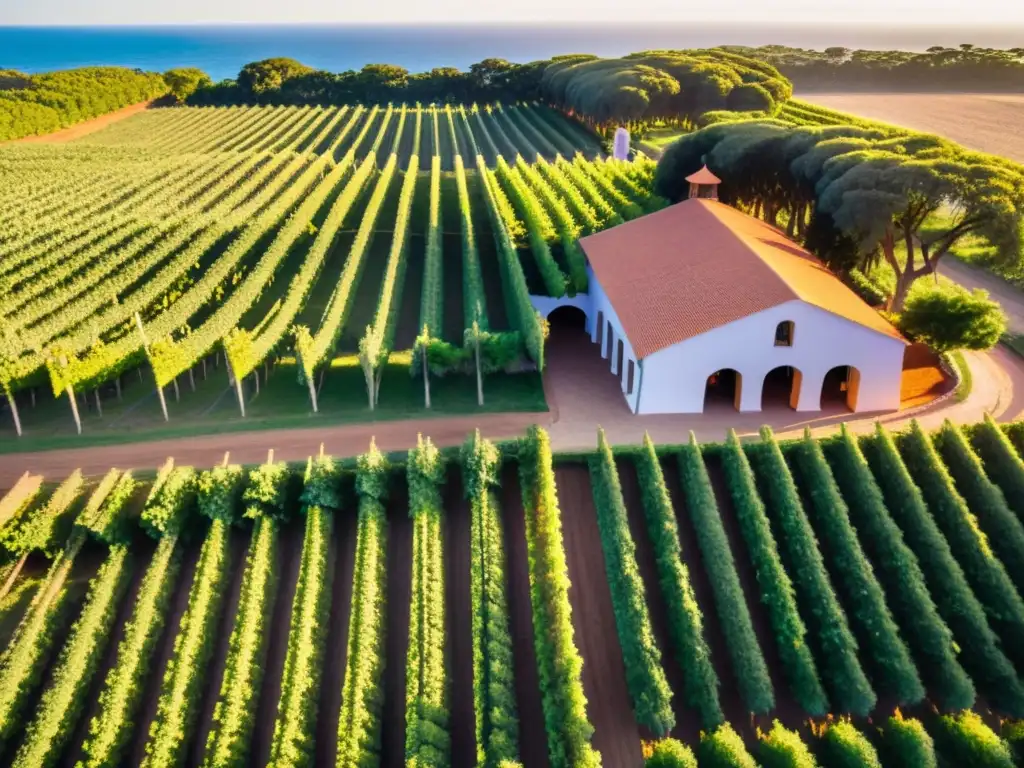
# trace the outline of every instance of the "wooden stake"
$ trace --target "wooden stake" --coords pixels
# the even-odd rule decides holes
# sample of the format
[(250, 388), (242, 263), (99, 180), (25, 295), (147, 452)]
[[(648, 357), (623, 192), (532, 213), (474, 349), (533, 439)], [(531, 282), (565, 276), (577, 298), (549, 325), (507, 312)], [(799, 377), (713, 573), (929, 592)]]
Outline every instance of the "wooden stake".
[(255, 383), (255, 395), (258, 396), (260, 392), (260, 382), (259, 371), (257, 370), (253, 372)]
[(317, 396), (320, 393), (323, 385), (325, 376), (326, 368), (321, 369), (317, 390)]
[(66, 390), (71, 406), (78, 435), (82, 435), (82, 425), (78, 407), (77, 399), (71, 385), (69, 384)]
[(202, 373), (204, 382), (207, 378), (207, 360), (205, 356), (202, 360)]
[(242, 382), (233, 375), (232, 367), (229, 359), (225, 356), (226, 365), (229, 375), (229, 380), (233, 381), (236, 389), (236, 393), (241, 414), (244, 419), (246, 414), (245, 415), (244, 395), (242, 387)]
[(22, 436), (22, 429), (20, 419), (14, 392), (7, 392), (7, 396), (11, 407), (13, 419), (18, 438)]
[(144, 381), (143, 374), (142, 375), (141, 365), (137, 370), (137, 372), (140, 383)]
[(430, 410), (431, 407), (430, 385), (429, 378), (429, 369), (427, 359), (427, 350), (426, 346), (421, 347), (422, 367), (422, 373), (424, 381), (425, 395), (425, 407)]
[(101, 419), (103, 415), (101, 400), (100, 394), (98, 388), (94, 390), (95, 401), (98, 413)]
[(191, 367), (188, 372), (190, 387), (192, 392), (196, 392), (196, 387), (193, 370)]
[(173, 386), (175, 397), (176, 402), (180, 402), (180, 392), (178, 384), (177, 377), (173, 377)]
[(119, 374), (115, 379), (116, 396), (118, 401), (122, 401), (122, 397), (121, 378)]
[[(312, 378), (307, 376), (306, 381), (310, 397), (313, 410), (314, 413), (318, 413), (318, 394), (319, 388), (314, 385)], [(321, 377), (321, 383), (322, 381), (322, 375)]]
[(222, 463), (221, 467), (227, 467), (229, 462), (230, 452), (226, 450)]
[[(163, 387), (155, 380), (158, 397), (165, 422), (169, 422), (169, 416)], [(145, 333), (139, 313), (135, 312), (135, 318), (138, 329), (143, 342), (144, 349), (148, 359), (149, 352), (148, 339)], [(141, 365), (137, 370), (139, 377), (141, 383), (143, 381)], [(156, 380), (156, 372), (153, 368), (154, 379)]]
[(3, 585), (0, 589), (0, 601), (6, 598), (23, 568), (28, 558), (30, 553), (26, 552), (19, 560)]
[(31, 405), (33, 409), (36, 407), (36, 392), (33, 386), (30, 390)]

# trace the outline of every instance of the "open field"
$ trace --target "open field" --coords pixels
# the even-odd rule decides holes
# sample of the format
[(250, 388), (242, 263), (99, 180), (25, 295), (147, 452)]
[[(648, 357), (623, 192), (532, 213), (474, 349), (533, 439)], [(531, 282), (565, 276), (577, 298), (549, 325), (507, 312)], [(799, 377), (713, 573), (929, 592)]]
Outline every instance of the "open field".
[(798, 97), (808, 102), (851, 114), (943, 136), (970, 148), (1002, 156), (1020, 162), (1024, 162), (1024, 138), (1019, 128), (1024, 122), (1024, 94), (955, 93), (951, 94), (899, 93), (825, 93), (811, 92)]
[(605, 767), (639, 768), (642, 740), (669, 732), (691, 745), (727, 720), (756, 755), (759, 736), (777, 718), (817, 752), (823, 715), (846, 713), (871, 740), (896, 706), (937, 733), (940, 714), (974, 707), (988, 723), (1024, 715), (1024, 659), (1015, 640), (1024, 629), (1024, 527), (1019, 516), (1024, 424), (975, 426), (775, 442), (770, 432), (747, 444), (627, 447), (553, 456), (543, 431), (499, 447), (477, 438), (460, 451), (439, 452), (428, 442), (388, 460), (374, 449), (354, 462), (315, 458), (305, 467), (271, 463), (198, 471), (169, 461), (152, 480), (112, 471), (102, 478), (25, 476), (0, 504), (8, 562), (1, 572), (12, 594), (36, 594), (36, 600), (1, 601), (5, 649), (0, 658), (0, 760), (25, 765), (173, 764), (378, 765), (397, 768), (419, 754), (458, 768), (518, 758), (525, 768), (578, 765), (596, 748)]
[(11, 145), (0, 148), (5, 184), (0, 193), (0, 412), (0, 437), (6, 445), (22, 432), (28, 449), (67, 435), (165, 435), (241, 428), (246, 418), (287, 427), (314, 414), (325, 422), (403, 418), (423, 412), (422, 349), (426, 351), (441, 413), (475, 408), (474, 360), (465, 334), (478, 325), (483, 369), (527, 372), (491, 383), (491, 410), (536, 410), (543, 402), (535, 370), (543, 359), (543, 330), (528, 296), (585, 289), (586, 275), (576, 238), (659, 205), (649, 191), (651, 163), (619, 163), (602, 158), (597, 138), (569, 119), (540, 105), (468, 107), (260, 107), (148, 109), (59, 146)]

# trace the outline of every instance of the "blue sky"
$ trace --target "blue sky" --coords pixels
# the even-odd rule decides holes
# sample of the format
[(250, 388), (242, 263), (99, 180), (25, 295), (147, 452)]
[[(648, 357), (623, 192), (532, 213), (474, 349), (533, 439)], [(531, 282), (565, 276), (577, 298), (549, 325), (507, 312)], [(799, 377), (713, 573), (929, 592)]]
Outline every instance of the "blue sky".
[(369, 22), (388, 23), (475, 21), (613, 21), (620, 19), (636, 22), (664, 20), (775, 22), (914, 24), (1024, 25), (1024, 3), (1019, 0), (805, 0), (718, 0), (708, 3), (694, 3), (683, 0), (646, 0), (635, 7), (623, 0), (514, 0), (508, 3), (491, 0), (389, 0), (379, 3), (353, 0), (183, 0), (168, 3), (141, 0), (0, 0), (1, 25), (162, 24), (237, 22), (262, 23)]

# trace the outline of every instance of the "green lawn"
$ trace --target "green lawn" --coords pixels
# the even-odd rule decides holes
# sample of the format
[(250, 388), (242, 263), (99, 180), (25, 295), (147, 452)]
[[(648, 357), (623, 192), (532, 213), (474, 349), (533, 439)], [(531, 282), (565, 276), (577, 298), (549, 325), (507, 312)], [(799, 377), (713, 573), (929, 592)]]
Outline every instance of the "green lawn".
[(164, 423), (152, 378), (148, 371), (141, 382), (134, 373), (124, 377), (123, 399), (119, 403), (113, 395), (103, 396), (103, 417), (96, 412), (92, 392), (88, 398), (88, 408), (79, 402), (84, 434), (77, 436), (67, 397), (56, 399), (40, 392), (35, 409), (29, 406), (27, 397), (18, 398), (24, 436), (18, 440), (8, 413), (0, 426), (0, 454), (61, 448), (96, 446), (219, 433), (322, 426), (494, 412), (526, 412), (547, 410), (540, 373), (497, 374), (484, 380), (485, 404), (481, 409), (476, 405), (476, 385), (473, 376), (455, 375), (431, 380), (432, 409), (424, 409), (422, 381), (409, 375), (408, 353), (395, 353), (381, 380), (378, 408), (372, 413), (368, 408), (363, 373), (354, 357), (338, 358), (326, 374), (319, 397), (319, 414), (312, 414), (306, 387), (298, 384), (294, 363), (285, 361), (277, 365), (256, 396), (252, 376), (246, 382), (246, 418), (241, 418), (234, 388), (229, 387), (225, 370), (209, 366), (206, 381), (197, 374), (196, 391), (192, 393), (187, 376), (179, 377), (180, 400), (176, 400), (171, 386), (165, 390), (170, 420)]

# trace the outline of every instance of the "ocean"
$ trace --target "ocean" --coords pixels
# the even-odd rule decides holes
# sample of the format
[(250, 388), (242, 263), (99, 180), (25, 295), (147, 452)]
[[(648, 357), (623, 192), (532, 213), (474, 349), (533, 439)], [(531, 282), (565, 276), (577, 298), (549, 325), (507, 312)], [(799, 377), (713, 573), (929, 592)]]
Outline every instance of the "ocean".
[(200, 67), (216, 80), (235, 77), (244, 63), (276, 56), (293, 57), (311, 66), (336, 72), (359, 68), (368, 63), (391, 63), (416, 72), (440, 66), (464, 68), (489, 56), (523, 63), (569, 52), (614, 56), (647, 49), (705, 47), (726, 44), (753, 45), (775, 44), (820, 49), (834, 45), (854, 48), (923, 50), (933, 45), (953, 46), (966, 42), (981, 46), (1009, 48), (1020, 44), (1024, 31), (1021, 27), (848, 25), (665, 23), (503, 25), (489, 24), (394, 26), (366, 25), (264, 25), (125, 27), (0, 27), (0, 69), (11, 68), (30, 73), (93, 65), (115, 65), (158, 71), (185, 66)]

